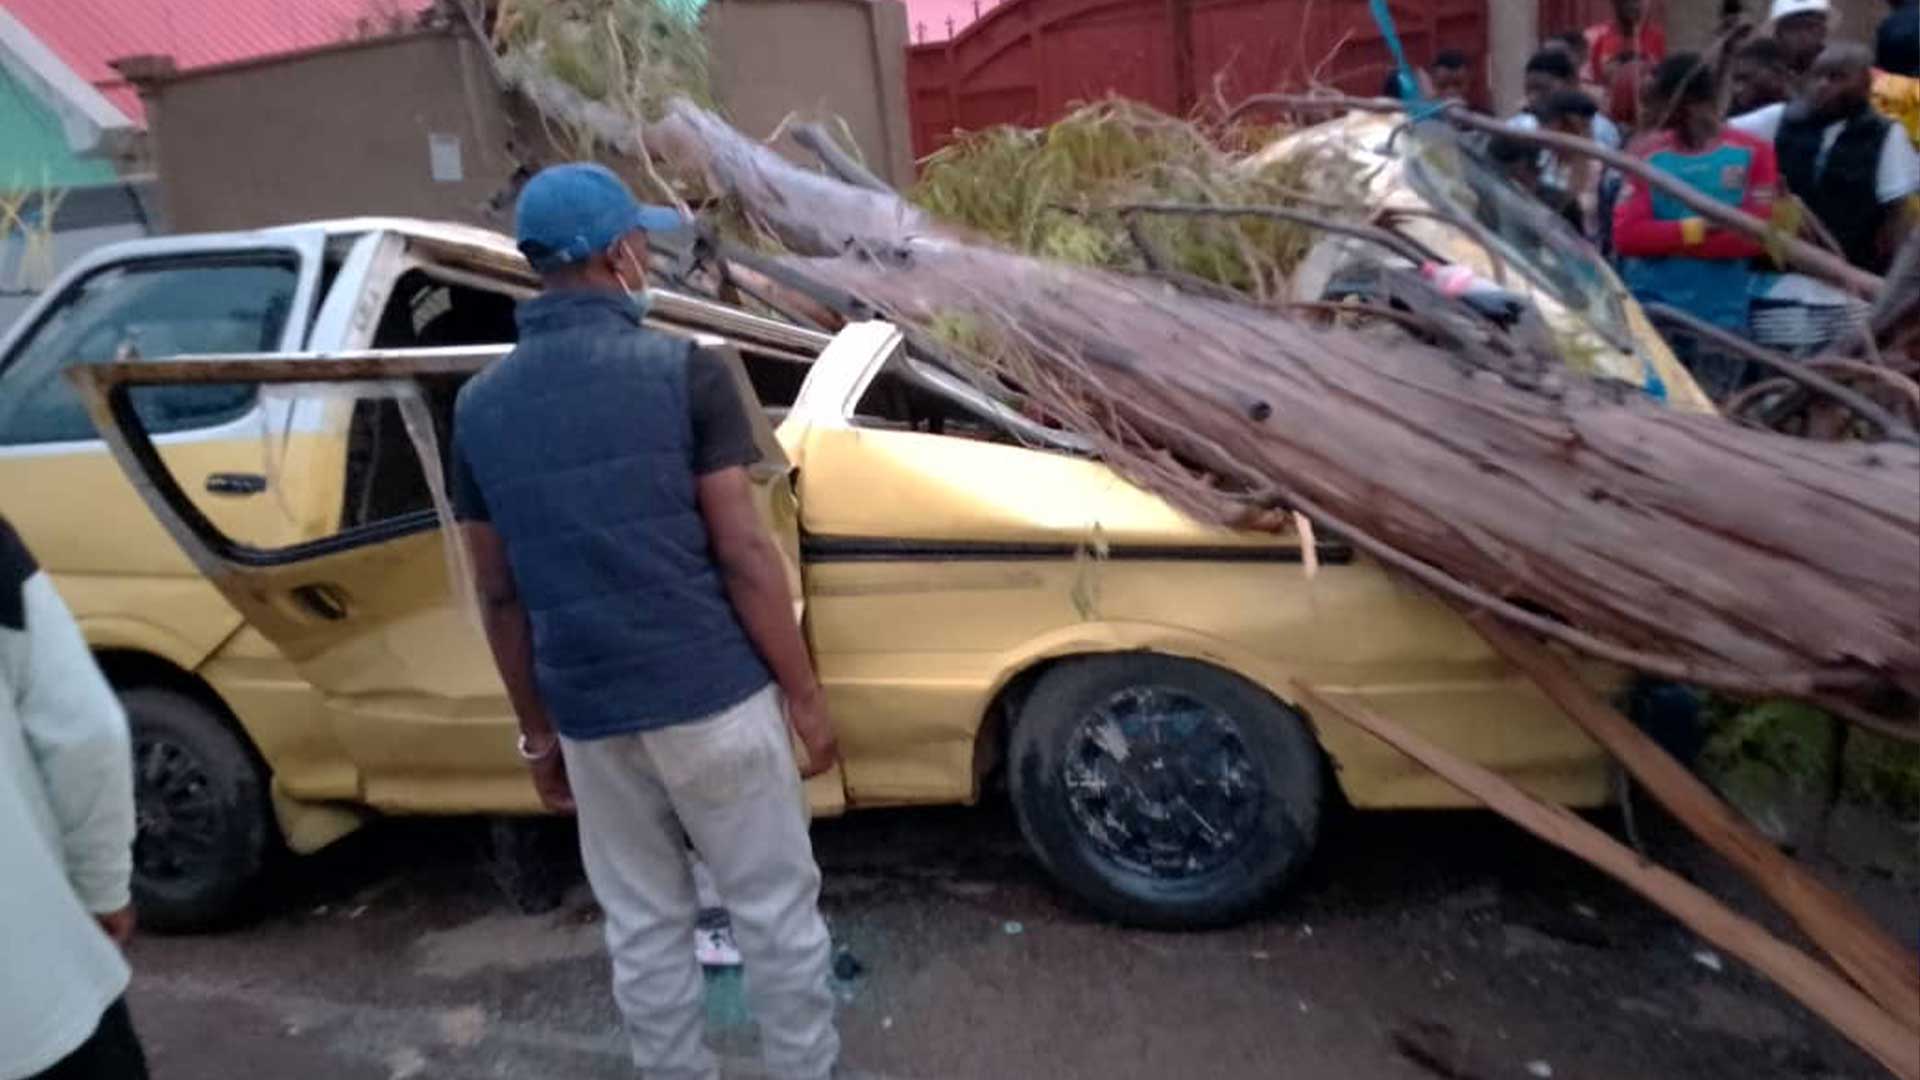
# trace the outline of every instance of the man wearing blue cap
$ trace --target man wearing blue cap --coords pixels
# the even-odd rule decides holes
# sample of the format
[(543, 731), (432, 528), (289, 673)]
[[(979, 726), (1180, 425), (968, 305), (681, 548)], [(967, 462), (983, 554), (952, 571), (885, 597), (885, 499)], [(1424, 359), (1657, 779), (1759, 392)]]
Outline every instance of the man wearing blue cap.
[(788, 725), (805, 746), (808, 776), (827, 770), (837, 755), (831, 725), (793, 610), (778, 547), (756, 512), (746, 468), (759, 457), (731, 372), (720, 358), (643, 327), (646, 234), (684, 226), (676, 211), (640, 205), (613, 172), (593, 164), (549, 167), (527, 183), (517, 206), (518, 245), (544, 280), (543, 293), (519, 306), (516, 350), (462, 388), (455, 417), (452, 496), (472, 560), (489, 641), (521, 726), (520, 750), (548, 807), (577, 810), (585, 869), (605, 915), (615, 994), (644, 1077), (717, 1079), (716, 1060), (704, 1044), (703, 978), (689, 947), (698, 906), (684, 839), (690, 837), (729, 907), (770, 1072), (777, 1077), (827, 1077), (839, 1052), (828, 980), (829, 940), (817, 907), (819, 882)]

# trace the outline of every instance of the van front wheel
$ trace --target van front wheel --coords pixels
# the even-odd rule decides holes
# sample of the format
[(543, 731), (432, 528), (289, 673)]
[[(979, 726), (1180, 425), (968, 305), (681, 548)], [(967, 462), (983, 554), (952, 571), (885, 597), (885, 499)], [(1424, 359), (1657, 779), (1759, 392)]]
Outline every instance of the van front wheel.
[(1256, 685), (1210, 665), (1157, 654), (1128, 652), (1065, 661), (1044, 674), (1023, 703), (1010, 742), (1011, 790), (1022, 830), (1037, 855), (1058, 880), (1107, 915), (1130, 924), (1174, 928), (1213, 926), (1239, 921), (1257, 909), (1307, 861), (1317, 836), (1323, 793), (1323, 766), (1318, 746), (1303, 719)]
[(166, 689), (140, 686), (120, 692), (131, 725), (136, 818), (132, 890), (141, 926), (161, 931), (185, 932), (215, 929), (243, 915), (267, 861), (273, 838), (266, 776), (246, 746), (211, 708), (194, 698)]

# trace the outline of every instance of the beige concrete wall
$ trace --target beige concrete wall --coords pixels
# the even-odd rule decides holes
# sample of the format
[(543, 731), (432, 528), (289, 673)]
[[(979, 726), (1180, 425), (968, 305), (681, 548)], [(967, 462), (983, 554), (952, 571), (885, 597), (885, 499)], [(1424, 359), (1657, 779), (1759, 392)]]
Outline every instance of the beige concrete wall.
[(1879, 23), (1890, 13), (1889, 5), (1883, 0), (1835, 0), (1835, 9), (1840, 15), (1840, 24), (1833, 34), (1834, 38), (1873, 44)]
[[(245, 228), (320, 217), (397, 214), (487, 223), (486, 204), (515, 168), (507, 153), (509, 131), (482, 54), (462, 36), (432, 33), (360, 43), (287, 59), (182, 74), (157, 85), (149, 96), (149, 114), (168, 222), (177, 232)], [(429, 147), (442, 143), (442, 170), (437, 180)]]
[(870, 170), (897, 186), (911, 183), (913, 166), (904, 68), (908, 34), (907, 10), (899, 0), (716, 0), (708, 10), (715, 93), (731, 120), (745, 132), (765, 138), (792, 112), (808, 119), (844, 118)]
[[(1675, 49), (1698, 50), (1710, 43), (1718, 26), (1720, 5), (1719, 0), (1668, 0), (1666, 7), (1670, 45)], [(1840, 19), (1834, 38), (1871, 43), (1879, 22), (1890, 10), (1885, 0), (1832, 0)], [(1747, 20), (1757, 23), (1765, 21), (1772, 0), (1744, 0)]]
[(1491, 92), (1496, 111), (1500, 116), (1509, 114), (1519, 109), (1524, 97), (1524, 69), (1528, 60), (1537, 49), (1540, 37), (1540, 0), (1488, 0), (1488, 72)]
[[(434, 32), (348, 43), (317, 52), (163, 76), (146, 87), (148, 110), (167, 220), (177, 232), (240, 229), (322, 217), (398, 214), (508, 227), (514, 170), (563, 158), (568, 152), (550, 145), (537, 118), (502, 97), (483, 49), (458, 32)], [(744, 131), (765, 136), (794, 110), (809, 118), (844, 117), (866, 162), (879, 176), (901, 185), (913, 178), (904, 73), (907, 22), (900, 0), (715, 0), (709, 14), (715, 89), (724, 110)], [(441, 173), (436, 177), (431, 147), (442, 147)], [(458, 178), (445, 171), (457, 146)]]

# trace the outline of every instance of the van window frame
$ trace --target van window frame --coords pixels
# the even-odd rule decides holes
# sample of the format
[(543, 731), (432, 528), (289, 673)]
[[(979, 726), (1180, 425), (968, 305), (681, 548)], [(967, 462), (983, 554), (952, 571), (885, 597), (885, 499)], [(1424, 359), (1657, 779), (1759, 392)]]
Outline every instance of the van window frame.
[[(10, 342), (6, 353), (0, 357), (0, 385), (14, 373), (25, 352), (33, 345), (52, 320), (90, 284), (103, 275), (132, 268), (180, 266), (262, 265), (271, 261), (284, 263), (294, 276), (288, 307), (275, 334), (283, 341), (298, 312), (304, 268), (303, 253), (295, 246), (269, 245), (208, 251), (185, 251), (139, 255), (104, 263), (69, 281)], [(148, 434), (149, 439), (187, 436), (226, 429), (255, 415), (261, 404), (257, 391), (243, 408), (237, 406), (208, 421)], [(84, 436), (0, 442), (0, 451), (53, 446), (82, 446), (102, 441), (96, 427)], [(140, 357), (138, 362), (165, 361), (180, 353)], [(61, 364), (57, 378), (67, 378), (66, 372), (79, 365)]]

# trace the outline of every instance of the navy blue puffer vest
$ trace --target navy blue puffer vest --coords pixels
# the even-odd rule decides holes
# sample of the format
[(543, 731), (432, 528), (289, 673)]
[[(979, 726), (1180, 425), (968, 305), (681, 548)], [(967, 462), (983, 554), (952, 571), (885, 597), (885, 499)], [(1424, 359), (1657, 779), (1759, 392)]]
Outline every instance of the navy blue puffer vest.
[(1782, 175), (1790, 191), (1802, 199), (1833, 236), (1850, 262), (1871, 272), (1884, 273), (1888, 260), (1880, 249), (1880, 234), (1887, 217), (1898, 210), (1897, 204), (1882, 205), (1876, 188), (1879, 162), (1891, 123), (1865, 106), (1845, 124), (1831, 149), (1823, 153), (1824, 132), (1830, 121), (1790, 107), (1776, 136), (1776, 149)]
[(690, 343), (645, 330), (633, 301), (623, 294), (579, 291), (544, 294), (519, 306), (520, 343), (510, 355), (468, 383), (459, 394), (454, 434), (501, 538), (532, 625), (538, 689), (558, 729), (569, 738), (590, 739), (658, 728), (705, 717), (735, 705), (766, 685), (771, 677), (730, 606), (697, 503), (687, 379)]

